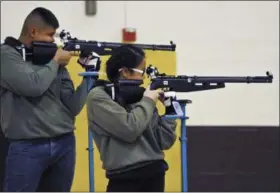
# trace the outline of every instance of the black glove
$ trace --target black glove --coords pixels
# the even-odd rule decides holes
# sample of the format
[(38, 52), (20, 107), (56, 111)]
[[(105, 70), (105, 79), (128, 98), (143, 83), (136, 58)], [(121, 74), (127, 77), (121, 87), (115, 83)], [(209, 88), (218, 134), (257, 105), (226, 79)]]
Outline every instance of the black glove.
[(98, 72), (100, 69), (101, 63), (101, 59), (99, 55), (97, 53), (93, 52), (87, 53), (89, 52), (82, 51), (77, 62), (87, 71), (94, 71)]
[(172, 102), (176, 100), (176, 94), (172, 92), (168, 92), (170, 93), (167, 97), (165, 92), (164, 102), (163, 103), (165, 107), (165, 114), (167, 115), (171, 115), (176, 114), (176, 112), (173, 106)]
[(165, 94), (164, 102), (165, 110), (165, 115), (172, 115), (183, 116), (183, 112), (181, 106), (178, 102), (176, 98), (176, 93), (171, 91), (172, 92), (167, 92), (163, 93)]

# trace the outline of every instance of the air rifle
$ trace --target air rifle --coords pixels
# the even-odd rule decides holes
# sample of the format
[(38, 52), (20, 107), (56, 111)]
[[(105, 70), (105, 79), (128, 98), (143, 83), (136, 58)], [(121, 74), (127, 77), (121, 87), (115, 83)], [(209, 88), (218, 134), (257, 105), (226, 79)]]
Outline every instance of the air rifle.
[(209, 90), (223, 88), (225, 88), (225, 83), (272, 83), (273, 79), (273, 75), (269, 72), (266, 72), (266, 76), (243, 76), (245, 77), (237, 76), (193, 76), (181, 75), (173, 76), (164, 74), (159, 72), (157, 68), (149, 65), (146, 71), (147, 75), (151, 79), (151, 83), (150, 88), (154, 90), (161, 88), (167, 91), (182, 92), (189, 92)]
[[(79, 51), (94, 52), (100, 55), (100, 56), (105, 55), (110, 55), (113, 50), (114, 49), (122, 45), (125, 45), (125, 43), (108, 42), (96, 41), (92, 41), (80, 40), (76, 38), (72, 38), (69, 32), (67, 32), (64, 30), (60, 33), (59, 37), (64, 44), (63, 50), (64, 49), (68, 51)], [(176, 49), (176, 45), (171, 41), (170, 40), (170, 45), (166, 45), (146, 44), (132, 44), (135, 46), (144, 50), (150, 50), (157, 51), (155, 50), (168, 51), (175, 51)]]
[(176, 98), (176, 92), (191, 92), (209, 90), (224, 88), (226, 83), (272, 83), (273, 79), (273, 75), (269, 72), (266, 72), (266, 76), (242, 76), (244, 77), (238, 76), (198, 76), (176, 75), (178, 76), (167, 75), (164, 73), (160, 73), (156, 67), (149, 65), (146, 71), (147, 75), (151, 80), (150, 89), (154, 90), (159, 89), (164, 89), (164, 98), (169, 98), (169, 100), (172, 105), (171, 109), (174, 109), (168, 114), (174, 114), (174, 112), (179, 116), (183, 116), (183, 112), (181, 107)]
[[(100, 41), (92, 41), (82, 40), (75, 38), (71, 37), (70, 33), (63, 30), (58, 36), (63, 44), (62, 47), (65, 50), (73, 52), (80, 56), (86, 56), (94, 52), (100, 56), (110, 55), (114, 49), (120, 46), (125, 45), (125, 43), (108, 42)], [(50, 61), (54, 56), (58, 47), (58, 45), (54, 43), (39, 42), (34, 41), (32, 44), (32, 52), (28, 54), (33, 56), (32, 59), (34, 64), (44, 64)], [(143, 44), (132, 44), (135, 46), (140, 48), (144, 50), (161, 51), (176, 51), (176, 45), (171, 40), (170, 45)]]
[[(265, 76), (198, 76), (176, 75), (167, 75), (164, 73), (160, 73), (156, 67), (149, 65), (146, 70), (146, 73), (151, 80), (150, 85), (150, 90), (162, 89), (166, 92), (164, 92), (165, 97), (175, 97), (177, 92), (190, 92), (210, 90), (216, 89), (225, 88), (226, 83), (244, 83), (248, 84), (253, 83), (273, 83), (273, 74), (267, 71)], [(126, 85), (132, 85), (139, 86), (145, 83), (141, 80), (126, 80)]]

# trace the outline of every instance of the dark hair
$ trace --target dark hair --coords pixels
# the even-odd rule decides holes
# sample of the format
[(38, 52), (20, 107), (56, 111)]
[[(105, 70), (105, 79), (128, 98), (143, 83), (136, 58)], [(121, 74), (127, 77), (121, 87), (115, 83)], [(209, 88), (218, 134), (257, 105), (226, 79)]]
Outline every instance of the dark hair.
[(145, 57), (145, 52), (141, 49), (137, 47), (130, 44), (126, 44), (114, 49), (112, 53), (110, 58), (107, 60), (106, 67), (106, 71), (108, 79), (112, 82), (118, 81), (120, 73), (119, 70), (123, 67), (125, 67), (129, 69), (137, 67)]
[(54, 14), (49, 10), (45, 8), (41, 7), (38, 7), (34, 9), (29, 13), (24, 22), (23, 29), (23, 33), (27, 32), (28, 26), (31, 23), (39, 27), (43, 27), (46, 26), (46, 25), (55, 29), (59, 28), (59, 24), (58, 20)]

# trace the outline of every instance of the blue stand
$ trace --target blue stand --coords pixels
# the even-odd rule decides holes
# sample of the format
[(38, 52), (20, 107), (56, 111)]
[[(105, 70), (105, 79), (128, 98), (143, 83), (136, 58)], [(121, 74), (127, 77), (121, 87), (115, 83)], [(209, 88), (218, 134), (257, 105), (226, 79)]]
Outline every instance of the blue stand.
[(182, 188), (182, 192), (188, 192), (188, 171), (187, 164), (188, 166), (187, 159), (187, 133), (186, 120), (190, 118), (186, 116), (186, 105), (191, 103), (193, 101), (189, 100), (178, 100), (178, 101), (180, 104), (183, 112), (183, 116), (171, 115), (166, 115), (165, 118), (172, 119), (180, 119), (181, 121), (181, 135), (179, 139), (180, 139), (181, 143), (181, 176)]
[[(94, 179), (94, 151), (93, 138), (93, 134), (90, 129), (89, 127), (88, 130), (88, 146), (87, 151), (88, 149), (89, 167), (89, 190), (90, 192), (94, 192), (95, 188)], [(95, 81), (95, 79), (94, 78), (98, 76), (98, 72), (81, 72), (83, 73), (79, 73), (79, 75), (84, 77), (85, 78), (86, 78), (87, 85), (88, 91), (89, 92), (93, 85)]]
[[(186, 192), (188, 191), (188, 187), (187, 156), (187, 132), (186, 121), (188, 118), (186, 115), (186, 105), (192, 101), (188, 100), (180, 100), (177, 102), (179, 102), (183, 111), (183, 116), (172, 115), (168, 115), (164, 116), (165, 118), (170, 119), (181, 119), (181, 135), (180, 139), (181, 143), (181, 164), (182, 170), (181, 174), (182, 188), (182, 192)], [(95, 190), (94, 177), (94, 152), (93, 139), (93, 135), (89, 127), (88, 129), (88, 146), (87, 151), (88, 149), (89, 165), (89, 192), (94, 192)], [(88, 92), (92, 87), (95, 81), (94, 77), (98, 76), (98, 72), (82, 72), (84, 73), (79, 73), (79, 75), (85, 77), (87, 82)]]

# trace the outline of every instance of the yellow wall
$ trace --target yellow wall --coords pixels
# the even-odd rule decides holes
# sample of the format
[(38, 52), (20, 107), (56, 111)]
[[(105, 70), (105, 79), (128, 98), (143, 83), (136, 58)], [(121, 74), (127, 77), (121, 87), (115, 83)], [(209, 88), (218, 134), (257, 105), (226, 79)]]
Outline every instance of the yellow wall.
[[(74, 182), (72, 187), (72, 191), (89, 191), (89, 180), (88, 157), (88, 151), (86, 150), (88, 141), (88, 137), (86, 108), (85, 106), (81, 113), (77, 116), (76, 123), (76, 131), (77, 157), (75, 175)], [(181, 175), (180, 152), (180, 144), (178, 139), (172, 149), (166, 152), (166, 159), (169, 164), (170, 168), (167, 173), (166, 180), (166, 191), (181, 191)], [(156, 51), (146, 51), (147, 55), (147, 64), (152, 64), (158, 67), (160, 71), (171, 75), (176, 73), (176, 53), (172, 52)], [(95, 180), (95, 191), (106, 191), (107, 180), (105, 177), (105, 173), (102, 168), (102, 164), (99, 157), (99, 153), (96, 148), (94, 152), (95, 160), (94, 158)], [(76, 87), (80, 82), (82, 78), (77, 75), (84, 70), (76, 63), (77, 58), (73, 58), (68, 66), (68, 68), (75, 85)], [(104, 63), (108, 58), (107, 56), (102, 58), (103, 63), (101, 71), (105, 72), (104, 71)], [(163, 112), (163, 105), (158, 105), (160, 112)], [(177, 129), (178, 137), (180, 132), (179, 130), (180, 126), (178, 121), (178, 127)], [(146, 84), (149, 82), (147, 78), (144, 83)], [(99, 78), (105, 78), (103, 75)]]

